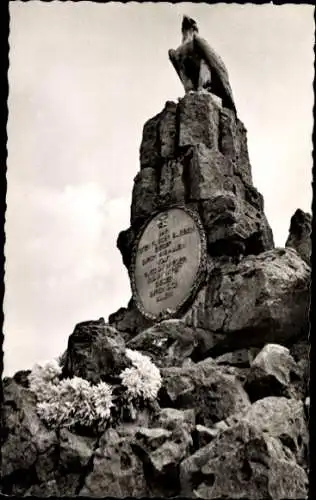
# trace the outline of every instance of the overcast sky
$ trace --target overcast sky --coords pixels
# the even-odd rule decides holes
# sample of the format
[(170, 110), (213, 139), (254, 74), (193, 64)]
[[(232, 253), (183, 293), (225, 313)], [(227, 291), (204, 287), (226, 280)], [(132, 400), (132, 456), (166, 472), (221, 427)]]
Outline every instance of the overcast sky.
[(115, 245), (119, 231), (128, 227), (133, 180), (139, 168), (139, 149), (144, 122), (162, 110), (166, 101), (183, 96), (183, 88), (168, 58), (168, 49), (179, 46), (181, 21), (184, 13), (196, 19), (202, 36), (206, 38), (226, 63), (239, 116), (248, 130), (248, 144), (255, 185), (264, 196), (266, 214), (273, 229), (276, 245), (284, 246), (292, 214), (298, 207), (311, 212), (311, 199), (313, 75), (313, 7), (306, 5), (257, 5), (138, 3), (49, 2), (11, 2), (9, 94), (6, 248), (4, 374), (11, 375), (19, 369), (31, 368), (35, 362), (53, 358), (63, 352), (76, 323), (109, 315), (128, 302), (131, 293), (127, 274)]

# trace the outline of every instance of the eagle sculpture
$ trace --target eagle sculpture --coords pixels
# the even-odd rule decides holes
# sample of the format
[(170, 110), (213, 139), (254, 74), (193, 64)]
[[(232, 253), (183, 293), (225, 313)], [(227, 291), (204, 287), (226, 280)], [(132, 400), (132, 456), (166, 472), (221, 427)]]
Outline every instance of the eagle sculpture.
[(183, 84), (186, 93), (197, 91), (211, 92), (221, 98), (223, 107), (231, 109), (236, 115), (236, 110), (228, 76), (227, 70), (220, 56), (209, 46), (208, 42), (198, 35), (198, 28), (196, 22), (188, 16), (184, 16), (182, 24), (182, 43), (176, 50), (170, 49), (168, 53), (169, 57)]

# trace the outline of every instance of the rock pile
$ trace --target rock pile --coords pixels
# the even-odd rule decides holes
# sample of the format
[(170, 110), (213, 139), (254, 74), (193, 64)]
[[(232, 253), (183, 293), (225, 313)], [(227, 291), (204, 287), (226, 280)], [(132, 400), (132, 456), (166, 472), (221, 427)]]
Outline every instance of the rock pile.
[(69, 339), (68, 349), (61, 359), (63, 377), (81, 377), (95, 384), (101, 381), (118, 386), (120, 373), (131, 365), (125, 349), (132, 349), (149, 356), (160, 370), (162, 382), (157, 399), (152, 406), (139, 408), (133, 420), (121, 420), (101, 432), (85, 430), (75, 431), (62, 427), (52, 430), (39, 419), (36, 410), (36, 398), (28, 386), (28, 373), (20, 372), (12, 379), (4, 379), (4, 429), (1, 471), (2, 493), (15, 495), (54, 496), (174, 497), (278, 499), (307, 497), (309, 464), (308, 409), (309, 356), (308, 321), (310, 277), (310, 216), (298, 210), (293, 217), (286, 248), (274, 248), (272, 233), (264, 213), (262, 197), (253, 185), (244, 126), (231, 111), (220, 107), (210, 94), (187, 94), (178, 104), (168, 102), (163, 111), (145, 124), (140, 153), (140, 170), (135, 179), (132, 199), (130, 228), (120, 233), (118, 243), (125, 264), (130, 271), (132, 247), (144, 223), (153, 212), (174, 204), (191, 208), (199, 213), (207, 238), (207, 271), (205, 279), (186, 311), (170, 319), (158, 322), (146, 319), (138, 310), (132, 297), (128, 306), (111, 315), (107, 324), (103, 319), (78, 324)]

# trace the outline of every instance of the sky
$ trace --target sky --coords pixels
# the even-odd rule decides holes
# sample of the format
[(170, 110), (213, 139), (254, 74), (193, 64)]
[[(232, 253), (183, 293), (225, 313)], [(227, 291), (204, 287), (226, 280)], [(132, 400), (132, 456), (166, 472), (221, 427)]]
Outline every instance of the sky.
[(45, 2), (33, 1), (10, 3), (10, 46), (8, 135), (5, 292), (4, 307), (4, 376), (62, 354), (66, 348), (69, 336), (78, 322), (107, 317), (120, 307), (126, 306), (131, 294), (128, 276), (116, 244), (118, 233), (129, 226), (132, 182), (139, 169), (139, 150), (144, 122), (163, 109), (166, 100), (176, 101), (185, 94), (182, 85), (168, 58), (168, 49), (178, 47), (183, 13), (197, 20), (200, 33), (220, 55), (227, 66), (238, 114), (248, 130), (248, 145), (254, 184), (264, 197), (265, 211), (273, 231), (276, 246), (285, 246), (291, 217), (298, 207), (311, 213), (313, 72), (314, 23), (312, 5), (285, 4), (281, 6), (245, 4), (142, 3)]

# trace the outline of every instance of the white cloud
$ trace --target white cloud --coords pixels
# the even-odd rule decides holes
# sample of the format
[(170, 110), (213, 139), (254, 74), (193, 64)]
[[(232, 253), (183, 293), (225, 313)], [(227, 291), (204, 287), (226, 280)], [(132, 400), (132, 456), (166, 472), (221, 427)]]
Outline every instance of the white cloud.
[[(6, 291), (4, 306), (5, 316), (5, 349), (7, 353), (4, 367), (10, 372), (30, 363), (30, 359), (35, 362), (40, 344), (46, 352), (52, 341), (58, 346), (64, 344), (75, 323), (92, 318), (106, 317), (129, 299), (129, 290), (127, 274), (122, 265), (120, 254), (115, 245), (116, 236), (121, 229), (128, 226), (127, 200), (123, 198), (107, 200), (106, 192), (97, 184), (90, 183), (77, 185), (68, 185), (61, 191), (27, 185), (21, 185), (11, 193), (7, 217), (7, 241), (5, 252), (7, 256), (6, 271), (6, 283), (16, 283), (14, 288), (9, 286)], [(23, 352), (34, 352), (23, 359), (17, 358), (16, 345), (20, 346)], [(40, 340), (38, 329), (45, 330), (43, 341)], [(20, 315), (12, 315), (12, 310), (18, 310)], [(33, 325), (34, 331), (32, 334), (29, 325)], [(18, 340), (15, 332), (20, 332)], [(20, 210), (23, 205), (23, 218)], [(64, 331), (59, 325), (65, 325)]]

